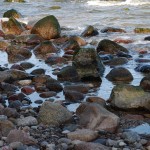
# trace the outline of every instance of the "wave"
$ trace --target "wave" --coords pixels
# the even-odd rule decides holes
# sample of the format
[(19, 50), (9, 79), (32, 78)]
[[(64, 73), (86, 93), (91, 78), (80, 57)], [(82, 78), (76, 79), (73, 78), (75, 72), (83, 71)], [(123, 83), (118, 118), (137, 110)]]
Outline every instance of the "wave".
[(95, 1), (91, 0), (89, 1), (87, 1), (88, 6), (89, 5), (100, 6), (106, 6), (121, 5), (136, 5), (134, 6), (141, 5), (150, 4), (150, 0), (93, 0)]

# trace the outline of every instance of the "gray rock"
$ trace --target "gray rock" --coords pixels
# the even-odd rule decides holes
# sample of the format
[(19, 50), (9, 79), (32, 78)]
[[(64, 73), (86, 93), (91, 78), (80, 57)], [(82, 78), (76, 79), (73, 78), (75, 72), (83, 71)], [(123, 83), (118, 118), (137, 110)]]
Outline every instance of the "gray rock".
[(46, 101), (46, 102), (43, 103), (40, 109), (39, 116), (38, 115), (38, 120), (39, 122), (44, 124), (58, 126), (65, 122), (70, 120), (72, 116), (72, 115), (66, 108), (61, 105), (57, 103), (54, 103)]
[(67, 136), (68, 138), (72, 140), (76, 140), (85, 141), (86, 142), (91, 141), (97, 138), (98, 136), (98, 132), (93, 131), (89, 129), (77, 129), (76, 131), (68, 133)]
[(100, 58), (96, 52), (97, 51), (93, 48), (83, 48), (81, 49), (77, 52), (74, 54), (73, 65), (76, 69), (79, 75), (80, 79), (86, 79), (90, 78), (100, 80), (101, 82), (100, 76), (102, 76), (105, 68), (104, 67), (103, 63), (102, 63)]
[(20, 142), (13, 142), (8, 145), (13, 149), (16, 149), (24, 145)]
[(94, 130), (104, 130), (114, 132), (119, 124), (119, 117), (114, 114), (110, 112), (100, 105), (99, 105), (96, 103), (83, 103), (77, 108), (76, 113), (79, 118), (79, 123), (82, 127)]
[(129, 143), (134, 143), (138, 141), (140, 141), (140, 136), (135, 132), (124, 132), (122, 135), (122, 136), (126, 142), (127, 141)]
[(16, 121), (18, 126), (33, 126), (38, 124), (37, 119), (35, 117), (29, 116), (28, 117), (16, 119), (18, 120)]
[(109, 99), (112, 106), (117, 107), (121, 109), (136, 109), (143, 108), (149, 110), (150, 110), (150, 93), (146, 92), (140, 87), (138, 86), (128, 85), (120, 84), (122, 85), (118, 85), (113, 88)]
[(1, 148), (4, 144), (4, 141), (0, 140), (0, 146)]

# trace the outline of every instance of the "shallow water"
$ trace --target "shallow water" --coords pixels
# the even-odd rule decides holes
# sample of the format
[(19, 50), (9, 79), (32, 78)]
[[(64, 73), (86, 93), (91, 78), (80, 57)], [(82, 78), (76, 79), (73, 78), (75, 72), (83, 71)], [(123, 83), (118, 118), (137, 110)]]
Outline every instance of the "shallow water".
[[(140, 81), (143, 76), (143, 74), (133, 71), (137, 64), (134, 59), (138, 57), (137, 52), (142, 49), (150, 50), (150, 43), (143, 40), (149, 34), (136, 34), (132, 31), (137, 27), (149, 27), (150, 22), (149, 18), (150, 14), (150, 0), (130, 0), (122, 1), (118, 2), (112, 1), (90, 0), (92, 1), (84, 0), (55, 0), (51, 1), (47, 0), (29, 0), (25, 3), (7, 3), (0, 0), (0, 18), (3, 18), (3, 13), (8, 10), (13, 8), (19, 11), (23, 16), (21, 20), (25, 22), (30, 24), (45, 16), (50, 15), (55, 15), (59, 21), (61, 26), (69, 30), (63, 30), (61, 34), (75, 35), (79, 35), (87, 25), (92, 25), (98, 29), (99, 31), (105, 27), (111, 26), (114, 27), (118, 27), (126, 30), (128, 33), (112, 33), (108, 34), (104, 33), (100, 33), (99, 35), (86, 40), (89, 42), (96, 41), (98, 42), (103, 39), (106, 38), (113, 40), (117, 38), (122, 38), (131, 39), (135, 41), (130, 44), (122, 45), (127, 48), (128, 48), (133, 56), (133, 60), (130, 60), (128, 64), (124, 65), (126, 67), (130, 70), (134, 77), (134, 80), (130, 83), (134, 85), (139, 85)], [(113, 83), (108, 81), (105, 77), (112, 68), (107, 66), (103, 77), (102, 78), (102, 83), (100, 87), (98, 87), (97, 92), (93, 93), (93, 95), (97, 95), (107, 100), (109, 97), (112, 89), (114, 85)], [(57, 77), (52, 74), (52, 68), (44, 63), (44, 61), (41, 61), (33, 55), (28, 61), (36, 64), (33, 69), (40, 67), (46, 69), (46, 74), (48, 74), (55, 78)], [(6, 53), (0, 51), (0, 66), (7, 66), (9, 67), (13, 64), (8, 64), (7, 57)], [(60, 6), (60, 9), (54, 9), (56, 10), (51, 9), (52, 6)], [(31, 94), (31, 99), (37, 99), (34, 93), (32, 96)], [(64, 98), (62, 93), (63, 92), (59, 93), (60, 99)], [(30, 68), (27, 72), (31, 72)], [(72, 106), (69, 107), (72, 108)]]

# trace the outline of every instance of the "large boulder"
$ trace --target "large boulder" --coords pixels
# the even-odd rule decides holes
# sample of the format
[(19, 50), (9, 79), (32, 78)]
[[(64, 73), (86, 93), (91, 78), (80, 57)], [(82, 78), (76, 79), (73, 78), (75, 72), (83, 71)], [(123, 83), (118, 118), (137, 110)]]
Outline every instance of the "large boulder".
[(97, 47), (97, 52), (103, 52), (113, 54), (115, 54), (121, 51), (122, 52), (128, 53), (128, 50), (122, 46), (110, 40), (106, 39), (105, 39), (101, 41), (100, 41)]
[(45, 17), (38, 21), (33, 27), (31, 31), (31, 34), (38, 34), (45, 39), (48, 40), (52, 39), (57, 38), (60, 36), (61, 31), (60, 26), (58, 20), (54, 17), (56, 16), (51, 15), (46, 17)]
[(85, 102), (87, 103), (83, 103), (77, 108), (76, 113), (79, 118), (79, 123), (82, 127), (94, 130), (103, 130), (113, 132), (117, 129), (117, 127), (119, 124), (119, 117), (112, 113), (107, 110), (103, 107), (97, 103), (89, 103)]
[(102, 76), (104, 71), (104, 67), (103, 63), (102, 63), (100, 58), (96, 52), (94, 48), (81, 48), (78, 52), (77, 51), (75, 55), (74, 53), (73, 65), (76, 69), (79, 75), (80, 79), (86, 79), (91, 78), (100, 79), (101, 81), (100, 76)]
[(140, 108), (150, 110), (150, 93), (146, 92), (140, 87), (138, 86), (128, 85), (120, 84), (122, 85), (118, 85), (113, 88), (109, 99), (112, 106), (122, 109), (128, 110), (131, 109), (142, 109)]
[(8, 18), (12, 17), (17, 18), (21, 18), (21, 14), (16, 10), (15, 9), (11, 9), (7, 11), (3, 14), (3, 17), (7, 17)]
[(107, 79), (111, 81), (128, 81), (128, 82), (133, 80), (133, 77), (129, 70), (125, 68), (121, 67), (117, 67), (117, 68), (112, 69), (106, 76)]
[(38, 117), (38, 121), (41, 123), (48, 125), (54, 126), (58, 126), (70, 120), (72, 116), (72, 115), (66, 108), (61, 105), (57, 103), (47, 102), (49, 101), (45, 102), (44, 102), (41, 107), (40, 110)]
[(10, 17), (8, 21), (2, 22), (2, 28), (5, 33), (8, 34), (20, 35), (24, 30), (25, 32), (25, 29), (23, 25), (14, 18), (12, 17)]

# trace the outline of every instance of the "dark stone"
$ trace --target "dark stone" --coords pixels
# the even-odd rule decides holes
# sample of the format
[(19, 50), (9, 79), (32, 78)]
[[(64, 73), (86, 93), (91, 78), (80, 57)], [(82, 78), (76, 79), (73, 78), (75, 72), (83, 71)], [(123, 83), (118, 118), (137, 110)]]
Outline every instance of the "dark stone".
[(17, 101), (13, 101), (9, 102), (9, 107), (17, 109), (17, 110), (21, 108), (20, 107), (24, 106), (23, 105), (19, 100), (15, 100)]
[(99, 34), (98, 30), (92, 26), (88, 26), (81, 34), (81, 36), (86, 37), (95, 36)]
[(110, 40), (106, 39), (105, 39), (101, 41), (100, 41), (97, 47), (97, 52), (100, 53), (98, 52), (103, 52), (113, 54), (115, 54), (121, 51), (121, 52), (128, 53), (128, 50), (122, 46)]
[(45, 69), (39, 68), (34, 70), (29, 74), (35, 75), (38, 75), (45, 74)]
[(136, 71), (144, 73), (150, 73), (150, 65), (146, 64), (142, 64), (144, 65), (140, 65), (135, 68)]
[(118, 28), (111, 27), (107, 27), (101, 30), (102, 33), (105, 33), (108, 32), (106, 33), (111, 32), (117, 32), (126, 33), (126, 31), (122, 29)]
[(19, 64), (21, 65), (20, 66), (24, 68), (26, 71), (26, 69), (30, 69), (30, 68), (34, 67), (34, 64), (29, 62), (23, 62)]
[(147, 76), (145, 77), (141, 80), (140, 85), (145, 91), (149, 91), (150, 93), (150, 76)]
[(105, 69), (103, 63), (102, 63), (100, 58), (97, 54), (94, 48), (83, 48), (81, 49), (77, 52), (74, 54), (73, 65), (76, 69), (79, 75), (80, 79), (84, 80), (93, 79), (93, 80), (95, 79), (101, 81), (100, 75), (101, 76), (102, 76)]
[(57, 93), (53, 91), (47, 91), (49, 92), (44, 92), (39, 95), (39, 96), (43, 98), (47, 98), (52, 97), (57, 95)]
[(71, 66), (67, 66), (67, 67), (62, 68), (58, 74), (57, 73), (58, 80), (65, 81), (79, 81), (79, 76), (75, 68), (76, 67)]
[(85, 95), (81, 93), (76, 91), (66, 90), (64, 91), (65, 99), (72, 102), (77, 102), (83, 100), (85, 96), (83, 96)]
[(3, 14), (3, 17), (7, 17), (8, 18), (12, 17), (17, 18), (21, 18), (22, 17), (20, 13), (16, 10), (15, 9), (11, 9), (7, 11)]
[(113, 69), (106, 75), (106, 78), (111, 81), (132, 81), (133, 80), (133, 76), (132, 75), (129, 71), (128, 69), (122, 67), (118, 67)]
[(123, 65), (128, 63), (128, 59), (124, 57), (120, 57), (116, 58), (113, 58), (112, 60), (104, 62), (104, 64), (111, 66)]
[(150, 41), (150, 36), (148, 36), (143, 39), (149, 41)]

